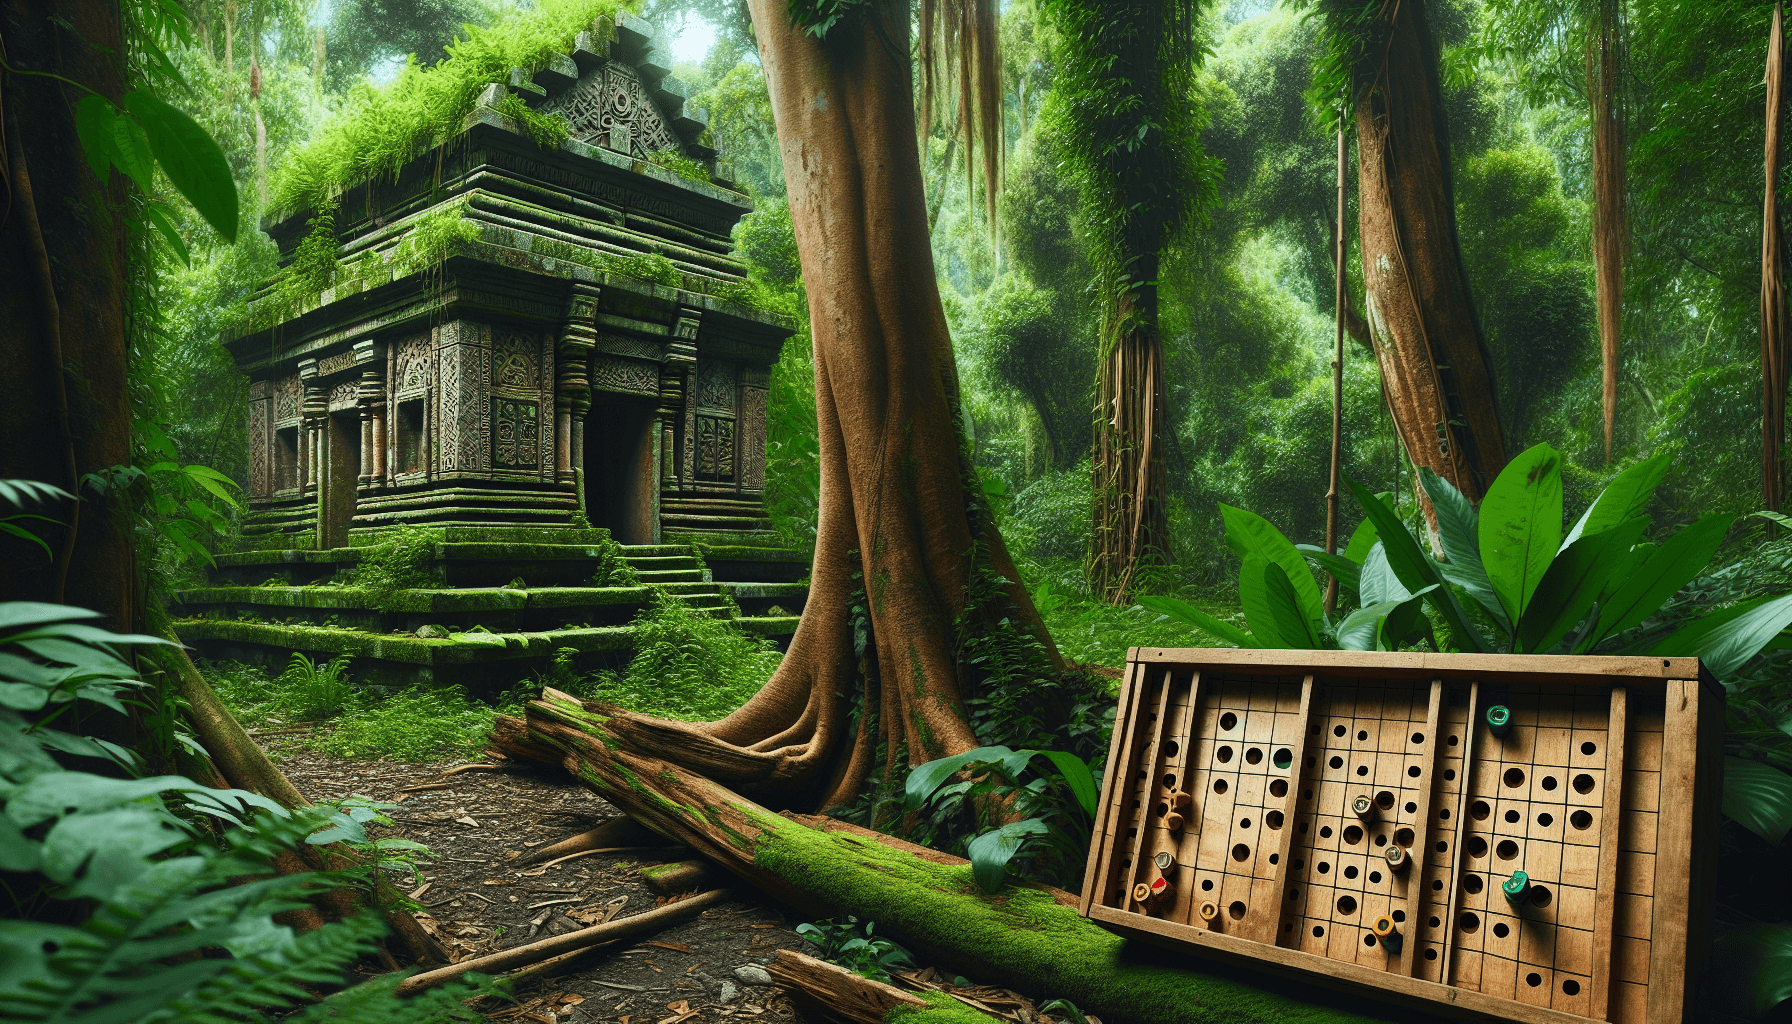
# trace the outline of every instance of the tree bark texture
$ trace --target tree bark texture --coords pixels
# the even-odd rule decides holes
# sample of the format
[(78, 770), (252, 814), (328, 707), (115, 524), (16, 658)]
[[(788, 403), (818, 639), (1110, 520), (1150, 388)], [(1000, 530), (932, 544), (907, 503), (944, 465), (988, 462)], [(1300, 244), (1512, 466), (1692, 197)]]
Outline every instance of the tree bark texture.
[(526, 719), (501, 718), (492, 743), (497, 754), (560, 764), (593, 791), (670, 840), (686, 845), (775, 898), (817, 917), (857, 915), (927, 960), (949, 965), (980, 981), (1037, 996), (1064, 997), (1110, 1024), (1311, 1024), (1368, 1020), (1341, 1007), (1361, 1000), (1257, 988), (1231, 978), (1192, 969), (1187, 957), (1156, 958), (1078, 914), (1077, 898), (1062, 891), (1010, 884), (994, 894), (982, 894), (963, 860), (825, 818), (775, 813), (735, 792), (631, 744), (632, 730), (617, 731), (611, 710), (550, 691), (526, 706)]
[(1784, 41), (1781, 5), (1776, 4), (1770, 35), (1766, 71), (1766, 140), (1760, 310), (1761, 361), (1763, 378), (1762, 475), (1764, 506), (1778, 512), (1784, 502), (1785, 476), (1781, 451), (1785, 435), (1785, 413), (1789, 374), (1792, 370), (1792, 349), (1788, 345), (1791, 333), (1784, 287), (1784, 240), (1777, 205), (1777, 187), (1780, 170), (1784, 97)]
[(1604, 444), (1607, 463), (1612, 459), (1619, 376), (1621, 367), (1620, 338), (1622, 323), (1623, 267), (1628, 248), (1625, 194), (1627, 143), (1619, 95), (1622, 6), (1619, 0), (1598, 0), (1593, 12), (1596, 20), (1587, 39), (1587, 73), (1593, 141), (1594, 243), (1597, 299), (1601, 340)]
[(1093, 534), (1089, 576), (1097, 596), (1116, 605), (1130, 604), (1141, 565), (1169, 562), (1167, 486), (1162, 445), (1165, 435), (1165, 360), (1158, 325), (1157, 250), (1136, 252), (1128, 266), (1134, 286), (1118, 288), (1104, 326), (1105, 353), (1097, 370), (1098, 422), (1093, 460)]
[[(80, 476), (130, 462), (130, 411), (127, 390), (126, 188), (121, 174), (98, 180), (88, 167), (75, 130), (75, 106), (86, 93), (72, 85), (36, 75), (6, 74), (0, 84), (0, 117), (4, 117), (4, 220), (0, 222), (0, 439), (0, 478), (37, 480), (80, 494)], [(135, 632), (140, 614), (136, 568), (126, 512), (117, 497), (98, 498), (90, 491), (78, 512), (68, 502), (27, 509), (63, 523), (25, 522), (57, 553), (53, 560), (27, 541), (0, 536), (0, 596), (16, 600), (60, 601), (99, 611), (113, 628)], [(5, 0), (0, 26), (6, 61), (19, 70), (53, 73), (82, 83), (116, 103), (126, 86), (120, 7), (104, 0)]]
[[(1506, 462), (1494, 378), (1460, 254), (1436, 48), (1427, 25), (1423, 0), (1384, 4), (1380, 17), (1368, 26), (1363, 58), (1355, 67), (1353, 92), (1358, 137), (1360, 234), (1366, 293), (1366, 314), (1399, 435), (1414, 463), (1435, 471), (1477, 502)], [(1429, 521), (1435, 516), (1420, 490), (1418, 495)]]
[[(856, 9), (820, 42), (790, 24), (787, 8), (776, 0), (755, 0), (752, 12), (774, 113), (812, 321), (820, 461), (820, 509), (809, 602), (788, 654), (764, 688), (744, 706), (720, 722), (691, 724), (614, 712), (607, 727), (633, 748), (784, 806), (827, 807), (853, 800), (880, 765), (887, 780), (915, 764), (977, 747), (965, 713), (969, 674), (960, 662), (960, 633), (979, 625), (965, 620), (967, 588), (982, 550), (1013, 608), (1045, 646), (1056, 669), (1062, 666), (996, 530), (965, 487), (954, 358), (932, 265), (915, 123), (906, 6), (886, 0)], [(856, 602), (869, 613), (869, 642), (859, 657), (850, 616)], [(849, 693), (863, 698), (856, 731), (849, 726)]]

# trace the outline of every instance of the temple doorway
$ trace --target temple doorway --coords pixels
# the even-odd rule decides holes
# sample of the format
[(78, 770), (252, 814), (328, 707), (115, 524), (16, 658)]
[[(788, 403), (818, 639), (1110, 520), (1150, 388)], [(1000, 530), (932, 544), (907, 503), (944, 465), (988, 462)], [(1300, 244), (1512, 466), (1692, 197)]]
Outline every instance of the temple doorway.
[(324, 468), (320, 498), (320, 546), (327, 548), (347, 546), (350, 526), (355, 511), (357, 479), (361, 465), (361, 442), (359, 412), (352, 410), (328, 415), (324, 441)]
[(634, 398), (605, 393), (594, 402), (585, 421), (584, 453), (586, 502), (593, 525), (608, 528), (616, 541), (623, 544), (651, 544), (656, 542), (654, 535), (657, 476), (655, 457), (657, 434), (656, 402), (650, 398)]

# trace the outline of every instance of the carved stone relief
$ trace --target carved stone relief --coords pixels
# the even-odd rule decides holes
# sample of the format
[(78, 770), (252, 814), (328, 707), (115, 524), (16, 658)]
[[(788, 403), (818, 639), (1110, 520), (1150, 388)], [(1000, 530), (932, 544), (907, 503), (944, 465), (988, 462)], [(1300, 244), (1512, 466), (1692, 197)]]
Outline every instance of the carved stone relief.
[[(475, 343), (450, 345), (442, 350), (442, 373), (440, 385), (440, 455), (442, 468), (447, 471), (476, 471), (488, 468), (489, 424), (487, 417), (490, 372), (489, 351), (482, 345)], [(477, 339), (477, 330), (463, 332)]]
[(415, 337), (406, 339), (399, 344), (396, 359), (395, 387), (398, 392), (409, 392), (426, 388), (432, 383), (432, 337), (428, 334), (422, 334)]
[(269, 477), (269, 417), (271, 401), (263, 399), (250, 402), (249, 414), (250, 491), (253, 496), (264, 496), (270, 494), (272, 489)]
[(494, 382), (497, 387), (537, 390), (541, 387), (539, 348), (540, 340), (538, 333), (499, 328), (494, 331), (493, 344)]
[(278, 381), (276, 387), (276, 399), (275, 418), (276, 422), (284, 423), (299, 420), (303, 410), (303, 384), (300, 378), (295, 375)]
[(494, 466), (498, 468), (519, 469), (536, 469), (540, 466), (541, 435), (539, 402), (498, 396), (494, 401), (495, 433)]
[(697, 479), (705, 481), (731, 482), (734, 478), (734, 421), (725, 418), (700, 415), (696, 418), (696, 467)]
[(735, 368), (734, 364), (705, 359), (698, 362), (696, 394), (698, 403), (701, 407), (726, 411), (732, 413), (735, 409)]
[(598, 390), (622, 392), (652, 396), (659, 394), (659, 367), (655, 364), (597, 354), (593, 359), (592, 384)]
[(323, 377), (352, 368), (354, 364), (354, 354), (352, 350), (318, 359), (318, 374)]
[(358, 388), (358, 381), (348, 380), (337, 383), (331, 388), (328, 398), (328, 404), (331, 411), (339, 411), (355, 407), (357, 402)]
[(750, 489), (764, 488), (765, 480), (766, 448), (766, 391), (758, 388), (744, 388), (741, 393), (740, 428), (740, 474), (742, 487)]
[(613, 61), (605, 63), (600, 70), (584, 74), (576, 86), (543, 104), (543, 112), (559, 112), (568, 122), (573, 139), (592, 145), (610, 146), (626, 137), (626, 152), (637, 158), (645, 158), (652, 153), (669, 149), (682, 152), (680, 143), (640, 81), (634, 69)]

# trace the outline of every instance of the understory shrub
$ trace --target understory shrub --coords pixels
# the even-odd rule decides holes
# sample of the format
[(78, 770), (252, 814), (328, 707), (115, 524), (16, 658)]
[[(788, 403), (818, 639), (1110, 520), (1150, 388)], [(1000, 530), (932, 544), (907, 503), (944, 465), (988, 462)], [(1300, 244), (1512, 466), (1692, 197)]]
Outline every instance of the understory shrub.
[(652, 601), (633, 621), (638, 649), (625, 672), (602, 671), (576, 687), (574, 694), (644, 714), (689, 721), (706, 721), (722, 718), (746, 702), (770, 677), (783, 658), (771, 640), (744, 633), (726, 620), (711, 618), (657, 587)]
[(380, 536), (377, 542), (361, 549), (361, 560), (339, 574), (340, 584), (365, 591), (374, 606), (382, 609), (398, 591), (432, 587), (436, 581), (434, 571), (435, 546), (442, 538), (439, 532), (420, 527), (401, 525)]

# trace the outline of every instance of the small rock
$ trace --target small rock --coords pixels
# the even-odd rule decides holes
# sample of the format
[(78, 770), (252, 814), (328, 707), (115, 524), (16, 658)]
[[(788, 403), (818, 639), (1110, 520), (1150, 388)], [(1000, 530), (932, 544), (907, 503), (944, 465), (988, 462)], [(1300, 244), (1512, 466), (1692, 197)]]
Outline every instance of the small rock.
[(749, 964), (735, 968), (733, 972), (736, 978), (742, 983), (746, 985), (768, 986), (773, 984), (773, 979), (767, 970), (761, 966)]
[(437, 625), (429, 624), (421, 627), (416, 631), (416, 635), (421, 638), (445, 638), (450, 635), (450, 631), (443, 627)]
[(740, 988), (733, 981), (723, 981), (717, 1002), (722, 1005), (730, 1005), (740, 1000), (742, 993)]

